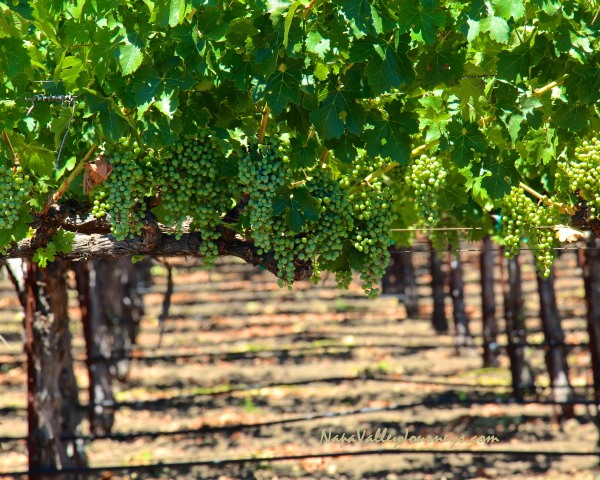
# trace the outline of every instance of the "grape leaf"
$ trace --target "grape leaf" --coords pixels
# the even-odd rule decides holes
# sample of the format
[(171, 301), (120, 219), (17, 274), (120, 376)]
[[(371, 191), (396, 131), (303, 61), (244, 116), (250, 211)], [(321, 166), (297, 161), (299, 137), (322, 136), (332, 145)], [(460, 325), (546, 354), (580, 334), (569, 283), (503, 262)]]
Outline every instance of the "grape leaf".
[(302, 78), (299, 70), (294, 68), (283, 68), (277, 71), (269, 78), (265, 87), (265, 98), (272, 111), (276, 114), (279, 114), (285, 106), (289, 103), (299, 104), (301, 96), (301, 92), (300, 87)]
[(322, 37), (318, 31), (312, 31), (307, 34), (306, 41), (306, 47), (307, 51), (314, 54), (321, 59), (325, 59), (325, 55), (330, 51), (331, 47), (331, 41)]
[(6, 132), (10, 139), (12, 146), (19, 157), (23, 166), (27, 168), (37, 176), (51, 176), (54, 170), (55, 157), (55, 153), (44, 146), (42, 143), (34, 141), (28, 141), (20, 135), (10, 132)]
[(402, 31), (407, 31), (412, 30), (419, 33), (427, 45), (434, 45), (438, 31), (443, 28), (446, 22), (446, 18), (443, 11), (431, 5), (422, 5), (422, 2), (417, 2), (410, 0), (401, 0), (398, 9), (401, 14), (399, 17), (399, 24)]
[(290, 168), (294, 169), (307, 168), (314, 166), (319, 156), (318, 148), (319, 146), (318, 142), (313, 138), (306, 141), (303, 141), (297, 138), (292, 138), (290, 142), (290, 151), (289, 155), (290, 159)]
[(482, 169), (490, 173), (481, 180), (481, 185), (486, 191), (488, 195), (491, 199), (500, 199), (506, 194), (510, 192), (511, 188), (519, 177), (518, 173), (514, 165), (514, 158), (501, 159), (496, 156), (489, 156), (484, 158)]
[(410, 84), (414, 79), (414, 73), (412, 65), (407, 55), (408, 44), (401, 44), (402, 48), (397, 50), (391, 45), (385, 44), (384, 46), (377, 45), (372, 49), (372, 53), (365, 69), (365, 73), (371, 86), (376, 94), (384, 93), (395, 87), (399, 87), (404, 83)]
[(336, 2), (341, 5), (341, 10), (350, 22), (350, 26), (355, 37), (360, 38), (370, 34), (376, 34), (373, 19), (372, 11), (373, 8), (371, 4), (368, 0), (357, 0), (339, 1)]
[(31, 64), (27, 49), (23, 46), (23, 42), (15, 38), (0, 38), (0, 72), (1, 72), (9, 77), (14, 77), (25, 71)]
[(19, 216), (15, 223), (13, 225), (11, 229), (0, 229), (0, 252), (5, 252), (6, 248), (15, 242), (18, 242), (26, 238), (29, 232), (29, 226), (32, 220), (29, 210), (29, 205), (23, 205), (18, 212)]
[(169, 26), (174, 27), (182, 22), (184, 18), (186, 5), (185, 0), (166, 0), (164, 1), (157, 2), (159, 6), (152, 17), (150, 21), (157, 21), (161, 27)]
[(503, 51), (498, 54), (497, 67), (497, 73), (499, 77), (508, 80), (514, 80), (527, 74), (528, 70), (532, 63), (531, 54), (531, 48), (527, 45), (520, 45), (511, 51)]
[(510, 28), (506, 20), (500, 17), (492, 15), (480, 21), (480, 30), (483, 32), (488, 32), (491, 39), (504, 44), (508, 43), (510, 36)]
[(525, 9), (524, 0), (490, 0), (493, 6), (494, 12), (506, 20), (513, 18), (515, 20), (519, 20), (525, 13)]
[(127, 134), (129, 128), (129, 124), (114, 102), (111, 98), (103, 97), (93, 91), (88, 89), (87, 101), (90, 112), (96, 114), (103, 133), (106, 139), (110, 142), (115, 142)]
[(426, 87), (431, 89), (441, 84), (449, 86), (457, 82), (463, 74), (465, 59), (465, 53), (463, 50), (457, 51), (447, 42), (439, 46), (426, 49), (418, 62), (418, 70), (422, 72), (424, 84)]
[(278, 191), (273, 202), (273, 212), (276, 217), (285, 213), (286, 224), (296, 233), (300, 233), (307, 221), (317, 221), (320, 217), (319, 205), (315, 199), (308, 191), (307, 187), (300, 187), (295, 189), (283, 188)]
[(201, 15), (197, 17), (197, 30), (198, 34), (202, 39), (216, 41), (222, 41), (230, 30), (230, 25), (226, 22), (222, 22), (222, 14), (220, 11), (212, 9), (204, 9)]
[(328, 96), (321, 106), (312, 111), (309, 116), (310, 120), (314, 125), (319, 135), (325, 139), (338, 138), (343, 134), (346, 128), (350, 132), (358, 135), (362, 130), (365, 119), (364, 111), (363, 107), (356, 102), (357, 97), (355, 93), (351, 91), (337, 90)]
[(457, 120), (454, 120), (447, 125), (448, 138), (452, 145), (451, 156), (452, 161), (460, 168), (467, 166), (469, 162), (474, 156), (474, 151), (481, 152), (485, 150), (487, 145), (486, 138), (475, 123), (466, 123), (464, 124)]
[(119, 46), (118, 59), (119, 57), (119, 63), (123, 75), (127, 76), (131, 74), (137, 70), (140, 66), (143, 60), (143, 55), (139, 46), (134, 44), (127, 44)]
[(357, 157), (357, 149), (356, 145), (359, 144), (359, 138), (346, 132), (338, 139), (331, 139), (326, 141), (325, 143), (328, 148), (334, 150), (335, 157), (345, 164), (352, 164)]
[(367, 152), (370, 156), (375, 157), (389, 158), (393, 161), (405, 166), (410, 158), (411, 148), (411, 143), (410, 138), (405, 129), (406, 124), (402, 121), (402, 117), (398, 116), (395, 120), (379, 120), (371, 122), (374, 128), (368, 132), (366, 147)]
[(447, 211), (450, 211), (466, 203), (468, 198), (467, 191), (465, 187), (466, 178), (461, 173), (455, 170), (451, 170), (449, 174), (444, 181), (443, 185), (437, 193), (437, 202), (439, 207)]
[(574, 104), (561, 104), (556, 110), (553, 116), (555, 119), (556, 125), (570, 132), (577, 132), (585, 128), (589, 125), (590, 121), (587, 108), (585, 106)]
[(59, 229), (52, 237), (51, 241), (44, 247), (37, 248), (32, 260), (38, 263), (39, 267), (46, 268), (48, 264), (46, 263), (55, 261), (56, 255), (58, 253), (68, 253), (72, 251), (72, 244), (75, 237), (74, 233)]

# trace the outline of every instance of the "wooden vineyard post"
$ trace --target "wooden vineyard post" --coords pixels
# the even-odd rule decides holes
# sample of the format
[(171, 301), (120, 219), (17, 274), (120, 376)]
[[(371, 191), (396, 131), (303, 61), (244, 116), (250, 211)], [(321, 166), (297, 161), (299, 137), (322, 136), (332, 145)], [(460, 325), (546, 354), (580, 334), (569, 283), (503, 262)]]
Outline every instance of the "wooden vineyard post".
[(455, 328), (456, 346), (463, 347), (472, 345), (472, 338), (469, 327), (469, 318), (466, 312), (464, 297), (464, 277), (461, 258), (459, 252), (451, 252), (450, 269), (450, 289), (453, 306), (453, 313)]
[[(581, 259), (581, 265), (583, 269), (587, 312), (587, 327), (589, 338), (589, 342), (592, 365), (594, 392), (594, 399), (596, 403), (596, 424), (600, 432), (600, 239), (596, 238), (591, 238), (588, 243), (588, 247), (585, 251), (584, 258)], [(600, 436), (597, 443), (600, 447)]]
[(403, 291), (403, 302), (406, 309), (407, 317), (414, 319), (418, 317), (419, 311), (417, 285), (412, 256), (412, 247), (400, 247), (397, 258), (399, 266), (396, 270), (396, 275), (402, 279)]
[(407, 317), (414, 319), (418, 317), (418, 298), (417, 287), (412, 257), (412, 251), (411, 247), (398, 246), (396, 247), (390, 247), (391, 253), (390, 263), (382, 279), (382, 293), (387, 294), (396, 294), (405, 306)]
[(390, 261), (382, 278), (382, 288), (381, 290), (382, 294), (397, 294), (397, 287), (398, 283), (395, 278), (396, 254), (393, 246), (391, 246), (387, 249), (390, 251)]
[(150, 258), (146, 257), (139, 262), (133, 263), (129, 258), (123, 258), (119, 259), (119, 274), (123, 287), (123, 318), (126, 319), (126, 328), (129, 339), (129, 349), (136, 344), (141, 321), (144, 314), (144, 306), (142, 290), (148, 288), (152, 281), (152, 277), (150, 271), (152, 263)]
[(442, 262), (436, 249), (432, 246), (430, 241), (430, 257), (431, 279), (433, 303), (432, 325), (436, 333), (448, 333), (448, 323), (445, 311), (445, 295), (444, 286), (445, 282), (444, 273), (442, 269)]
[(107, 299), (102, 299), (97, 284), (95, 261), (85, 261), (77, 264), (75, 268), (77, 285), (86, 349), (88, 375), (89, 409), (88, 415), (91, 433), (99, 435), (109, 433), (112, 429), (114, 422), (114, 407), (109, 406), (115, 402), (112, 388), (112, 375), (110, 371), (111, 349), (111, 343), (110, 334), (103, 307), (103, 302)]
[(540, 273), (536, 272), (540, 302), (540, 314), (546, 345), (545, 360), (551, 383), (553, 400), (560, 403), (558, 417), (560, 422), (574, 417), (574, 405), (565, 403), (573, 400), (573, 392), (569, 382), (567, 358), (564, 343), (564, 333), (562, 328), (560, 315), (557, 305), (554, 284), (554, 269), (552, 266), (549, 278), (543, 278)]
[(483, 339), (483, 363), (484, 367), (496, 367), (499, 365), (498, 361), (497, 342), (498, 328), (496, 316), (495, 287), (494, 270), (495, 261), (493, 247), (493, 243), (490, 235), (486, 235), (482, 242), (482, 249), (480, 259), (482, 305)]
[(522, 281), (519, 254), (506, 260), (507, 274), (505, 276), (504, 262), (501, 262), (501, 281), (503, 288), (505, 326), (508, 345), (508, 353), (510, 362), (511, 378), (513, 394), (518, 400), (522, 400), (525, 393), (531, 391), (534, 387), (534, 379), (532, 370), (526, 358), (526, 336), (525, 313), (522, 289)]
[[(36, 302), (36, 272), (34, 264), (30, 261), (26, 261), (26, 265), (27, 271), (25, 277), (25, 314), (24, 318), (25, 342), (24, 346), (27, 360), (27, 405), (28, 427), (27, 447), (28, 453), (28, 466), (30, 471), (34, 471), (37, 467), (41, 459), (39, 442), (36, 440), (37, 428), (39, 421), (38, 406), (36, 400), (36, 355), (34, 329), (35, 315), (37, 309)], [(30, 480), (37, 480), (40, 478), (36, 475), (30, 475)]]
[(75, 440), (71, 438), (80, 434), (80, 419), (78, 390), (73, 369), (73, 361), (71, 351), (71, 335), (69, 331), (68, 303), (65, 262), (53, 262), (45, 269), (40, 269), (32, 262), (28, 260), (25, 278), (25, 324), (26, 340), (25, 347), (27, 359), (28, 384), (27, 393), (29, 470), (41, 472), (30, 476), (36, 480), (59, 478), (63, 480), (74, 480), (75, 476), (66, 474), (58, 477), (41, 473), (46, 469), (60, 469), (87, 465), (82, 440)]

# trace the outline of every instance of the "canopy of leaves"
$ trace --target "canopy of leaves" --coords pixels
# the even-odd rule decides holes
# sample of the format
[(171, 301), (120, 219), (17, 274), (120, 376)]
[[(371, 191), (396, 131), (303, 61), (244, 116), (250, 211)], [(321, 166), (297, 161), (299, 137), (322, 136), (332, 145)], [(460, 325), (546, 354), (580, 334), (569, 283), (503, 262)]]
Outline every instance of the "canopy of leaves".
[[(320, 157), (335, 175), (351, 171), (354, 160), (360, 153), (406, 166), (414, 150), (447, 157), (451, 171), (445, 191), (445, 220), (459, 224), (467, 218), (452, 214), (471, 203), (488, 212), (496, 208), (503, 195), (520, 182), (550, 188), (541, 171), (554, 171), (559, 155), (569, 155), (582, 140), (600, 129), (600, 23), (598, 2), (574, 0), (420, 0), (268, 0), (252, 2), (245, 0), (135, 0), (130, 2), (98, 0), (6, 0), (0, 3), (0, 127), (12, 145), (3, 152), (3, 163), (21, 162), (35, 184), (30, 207), (39, 213), (49, 193), (58, 189), (92, 144), (129, 139), (155, 150), (177, 143), (183, 135), (194, 135), (206, 124), (219, 131), (231, 161), (237, 162), (242, 155), (241, 144), (256, 141), (262, 120), (261, 112), (270, 111), (267, 134), (290, 140), (292, 173), (313, 166)], [(286, 191), (275, 206), (295, 232), (315, 216), (315, 199), (304, 190)], [(74, 101), (31, 101), (33, 95), (74, 95)], [(65, 195), (80, 202), (85, 199), (76, 181)], [(399, 205), (410, 201), (411, 191), (398, 190)], [(15, 225), (16, 241), (27, 234), (23, 225)], [(541, 191), (548, 195), (568, 192)]]

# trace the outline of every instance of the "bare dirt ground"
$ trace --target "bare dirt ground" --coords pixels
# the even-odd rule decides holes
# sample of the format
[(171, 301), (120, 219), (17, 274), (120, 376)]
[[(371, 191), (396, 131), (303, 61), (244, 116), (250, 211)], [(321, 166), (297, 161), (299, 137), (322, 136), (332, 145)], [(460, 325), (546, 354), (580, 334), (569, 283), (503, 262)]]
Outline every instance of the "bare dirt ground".
[[(553, 406), (484, 403), (510, 399), (510, 378), (506, 353), (501, 351), (501, 369), (481, 369), (481, 347), (459, 355), (450, 335), (435, 336), (428, 323), (432, 308), (425, 254), (415, 254), (421, 300), (419, 320), (408, 320), (396, 296), (367, 300), (356, 283), (347, 291), (338, 291), (330, 278), (317, 288), (307, 283), (297, 284), (292, 291), (277, 288), (275, 278), (261, 270), (227, 259), (209, 273), (178, 262), (171, 313), (160, 349), (158, 345), (158, 319), (165, 287), (164, 271), (157, 267), (156, 284), (146, 296), (147, 311), (127, 382), (115, 383), (116, 398), (120, 403), (113, 432), (121, 438), (95, 440), (86, 446), (91, 467), (292, 456), (317, 453), (346, 454), (342, 456), (176, 468), (161, 468), (132, 472), (97, 472), (85, 478), (348, 479), (527, 479), (600, 479), (597, 456), (551, 456), (539, 452), (562, 451), (595, 451), (599, 434), (585, 405), (576, 407), (577, 418), (560, 427), (553, 423)], [(25, 404), (25, 369), (22, 363), (20, 311), (7, 281), (0, 283), (0, 332), (10, 344), (0, 348), (0, 437), (25, 436), (27, 431)], [(586, 342), (582, 279), (572, 251), (558, 260), (557, 293), (568, 343)], [(467, 304), (476, 345), (481, 345), (480, 289), (476, 253), (464, 253)], [(530, 343), (541, 341), (534, 273), (529, 261), (524, 269)], [(81, 389), (81, 403), (86, 403), (87, 376), (84, 363), (84, 348), (76, 300), (73, 295), (72, 308), (76, 372)], [(0, 472), (27, 469), (26, 447), (23, 441), (0, 442)], [(571, 383), (577, 387), (591, 382), (589, 353), (579, 346), (570, 350)], [(550, 399), (542, 349), (531, 349), (530, 356), (536, 371), (539, 401)], [(375, 436), (379, 430), (380, 437), (399, 437), (399, 441), (346, 443), (333, 441), (336, 434)], [(426, 444), (404, 442), (406, 436), (449, 435), (448, 441)], [(482, 444), (456, 442), (462, 436), (497, 436), (498, 442)], [(355, 452), (388, 449), (387, 454), (350, 455)], [(591, 398), (590, 390), (575, 388), (579, 398)], [(500, 283), (497, 287), (498, 317), (502, 317)], [(494, 454), (495, 449), (538, 453)], [(484, 404), (456, 405), (460, 400), (474, 400)], [(124, 434), (146, 432), (147, 436), (131, 437)], [(440, 453), (418, 453), (425, 448)], [(503, 334), (498, 343), (507, 344)], [(152, 434), (187, 430), (182, 433)], [(450, 300), (446, 308), (451, 319)]]

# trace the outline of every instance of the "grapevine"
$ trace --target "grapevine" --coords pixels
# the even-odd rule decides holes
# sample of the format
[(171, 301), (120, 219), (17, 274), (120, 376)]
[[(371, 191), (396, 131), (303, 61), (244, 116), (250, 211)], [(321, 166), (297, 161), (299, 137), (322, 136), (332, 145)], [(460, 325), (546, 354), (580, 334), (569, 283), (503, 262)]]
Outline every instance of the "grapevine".
[[(312, 2), (304, 9), (295, 2), (213, 2), (179, 2), (171, 10), (156, 2), (144, 2), (144, 17), (132, 2), (79, 2), (75, 8), (59, 1), (54, 9), (27, 9), (7, 3), (2, 12), (6, 29), (0, 40), (1, 132), (8, 149), (5, 166), (21, 165), (29, 177), (28, 194), (12, 190), (12, 173), (4, 170), (2, 244), (18, 246), (27, 236), (44, 243), (43, 227), (64, 228), (63, 212), (83, 214), (91, 197), (93, 215), (109, 219), (113, 235), (108, 241), (132, 239), (154, 214), (163, 233), (179, 243), (183, 233), (193, 233), (207, 266), (219, 254), (246, 252), (245, 260), (266, 263), (287, 284), (312, 270), (315, 281), (322, 270), (335, 272), (341, 286), (348, 286), (352, 270), (360, 272), (367, 293), (373, 289), (391, 239), (404, 246), (411, 243), (417, 230), (450, 227), (489, 230), (489, 213), (501, 211), (508, 254), (516, 252), (524, 240), (539, 249), (538, 264), (546, 271), (555, 241), (551, 227), (565, 213), (580, 227), (598, 231), (600, 168), (598, 61), (600, 39), (595, 2), (548, 1), (490, 2), (487, 8), (473, 8), (472, 2), (425, 2), (398, 15), (398, 5), (388, 0), (369, 2), (367, 10), (352, 8), (353, 2)], [(96, 143), (115, 171), (80, 188), (79, 176), (89, 165)], [(459, 236), (436, 231), (431, 242), (444, 246)], [(105, 233), (104, 222), (91, 222), (82, 234)], [(82, 43), (81, 32), (88, 32), (93, 44)], [(232, 237), (249, 247), (234, 249)], [(242, 149), (252, 137), (261, 144)], [(58, 40), (69, 48), (55, 48)]]

